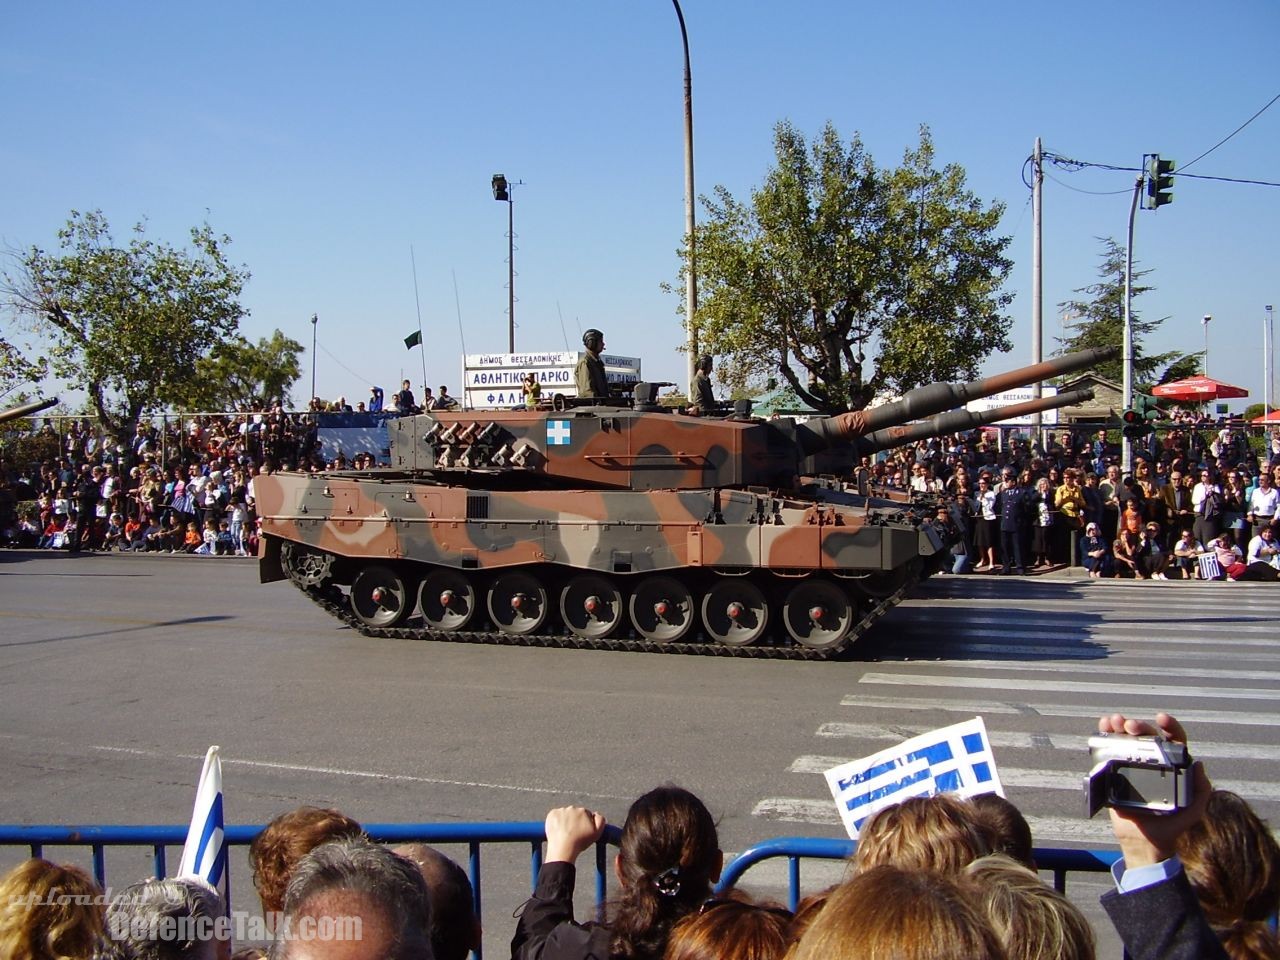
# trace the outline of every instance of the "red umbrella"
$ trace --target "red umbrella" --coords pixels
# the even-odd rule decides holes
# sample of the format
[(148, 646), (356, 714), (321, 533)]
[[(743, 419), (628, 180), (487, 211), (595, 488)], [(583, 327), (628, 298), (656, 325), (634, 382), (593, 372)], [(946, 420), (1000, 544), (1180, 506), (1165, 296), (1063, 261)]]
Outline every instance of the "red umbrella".
[(1249, 397), (1249, 393), (1246, 389), (1219, 381), (1203, 375), (1155, 386), (1151, 395), (1184, 402), (1199, 403), (1220, 399)]
[(1264, 416), (1260, 416), (1252, 419), (1251, 424), (1280, 423), (1280, 409), (1272, 409), (1269, 413)]

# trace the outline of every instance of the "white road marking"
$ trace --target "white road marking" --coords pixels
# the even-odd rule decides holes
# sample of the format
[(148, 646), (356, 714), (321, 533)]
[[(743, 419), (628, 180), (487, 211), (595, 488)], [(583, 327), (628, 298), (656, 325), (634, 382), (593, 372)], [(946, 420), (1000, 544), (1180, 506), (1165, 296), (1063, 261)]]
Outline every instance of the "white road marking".
[(1171, 686), (1148, 684), (1137, 685), (1131, 680), (1106, 683), (1059, 680), (1036, 680), (1017, 678), (993, 678), (966, 676), (933, 676), (914, 674), (869, 673), (862, 676), (859, 682), (865, 684), (961, 687), (983, 689), (1052, 691), (1062, 693), (1102, 693), (1117, 697), (1158, 696), (1173, 701), (1191, 697), (1266, 700), (1280, 700), (1280, 689), (1231, 688), (1215, 687)]
[[(940, 711), (973, 715), (987, 714), (1096, 719), (1104, 712), (1104, 708), (1083, 704), (1063, 704), (982, 700), (911, 698), (850, 694), (842, 697), (841, 706), (873, 708), (877, 710)], [(1229, 724), (1245, 726), (1280, 726), (1280, 714), (1177, 709), (1176, 716), (1186, 724)], [(1154, 711), (1148, 706), (1135, 707), (1129, 697), (1133, 693), (1131, 688), (1106, 709), (1146, 718)]]
[[(1181, 677), (1214, 680), (1251, 680), (1277, 683), (1278, 689), (1273, 695), (1280, 699), (1280, 671), (1217, 669), (1202, 667), (1163, 667), (1158, 667), (1158, 675), (1162, 678)], [(1046, 672), (1061, 673), (1064, 669), (1061, 664), (1048, 662), (1012, 662), (1005, 660), (975, 660), (949, 661), (945, 659), (941, 662), (921, 663), (917, 665), (922, 669), (941, 668), (952, 669), (958, 664), (966, 668), (997, 671)], [(1118, 664), (1109, 661), (1100, 663), (1072, 664), (1070, 669), (1073, 676), (1105, 675), (1114, 676), (1118, 671)], [(1138, 669), (1132, 664), (1124, 664), (1120, 669)]]

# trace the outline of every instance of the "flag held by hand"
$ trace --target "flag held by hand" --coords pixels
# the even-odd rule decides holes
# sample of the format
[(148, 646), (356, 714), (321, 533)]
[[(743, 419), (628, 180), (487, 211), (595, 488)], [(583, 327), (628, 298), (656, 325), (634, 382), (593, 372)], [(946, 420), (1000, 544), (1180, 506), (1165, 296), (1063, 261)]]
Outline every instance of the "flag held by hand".
[(218, 746), (211, 746), (206, 755), (199, 781), (191, 820), (177, 876), (199, 878), (219, 892), (226, 902), (227, 885), (228, 851), (225, 841), (221, 763)]

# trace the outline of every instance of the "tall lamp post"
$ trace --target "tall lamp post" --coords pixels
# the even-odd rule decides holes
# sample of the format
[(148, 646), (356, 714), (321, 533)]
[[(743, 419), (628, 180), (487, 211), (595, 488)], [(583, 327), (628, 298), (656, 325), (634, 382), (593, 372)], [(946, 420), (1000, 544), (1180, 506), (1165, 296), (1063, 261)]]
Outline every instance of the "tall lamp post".
[(688, 325), (688, 342), (687, 397), (693, 401), (699, 347), (695, 318), (697, 306), (697, 286), (695, 228), (695, 199), (693, 151), (692, 87), (689, 48), (686, 26), (679, 0), (672, 0), (678, 19), (682, 38), (684, 61), (684, 155), (685, 177), (685, 229), (688, 246), (688, 258), (686, 278), (686, 317)]
[[(313, 347), (311, 357), (312, 361), (311, 380), (311, 399), (314, 399), (316, 395), (316, 354), (318, 315), (314, 313), (311, 319), (313, 330)], [(311, 405), (309, 400), (308, 406)]]
[(509, 334), (508, 353), (515, 353), (514, 328), (514, 305), (515, 301), (514, 290), (514, 242), (513, 209), (513, 186), (503, 174), (494, 174), (491, 182), (494, 200), (507, 202), (509, 210), (509, 228), (508, 232), (509, 246), (508, 254), (509, 274)]
[(1212, 315), (1206, 314), (1202, 318), (1202, 323), (1204, 327), (1204, 337), (1205, 341), (1204, 358), (1204, 376), (1209, 377), (1208, 359), (1209, 353), (1209, 325), (1212, 319)]
[(1273, 305), (1265, 305), (1266, 318), (1264, 332), (1264, 416), (1269, 416), (1273, 407), (1274, 351)]

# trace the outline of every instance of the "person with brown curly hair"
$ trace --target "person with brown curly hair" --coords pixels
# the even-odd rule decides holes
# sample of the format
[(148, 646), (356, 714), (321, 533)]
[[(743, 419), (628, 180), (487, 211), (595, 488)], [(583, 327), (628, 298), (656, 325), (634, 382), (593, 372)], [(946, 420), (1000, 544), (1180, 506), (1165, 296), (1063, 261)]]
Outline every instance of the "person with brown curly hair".
[(667, 943), (664, 960), (781, 960), (791, 942), (792, 913), (784, 908), (735, 898), (708, 900), (698, 912), (687, 916), (676, 924)]
[(284, 907), (285, 894), (293, 868), (302, 857), (318, 846), (329, 841), (363, 836), (363, 829), (358, 822), (337, 810), (305, 805), (275, 817), (249, 845), (249, 858), (254, 885), (257, 889), (268, 928), (273, 930)]
[(925, 869), (957, 876), (972, 861), (992, 852), (992, 838), (985, 823), (971, 804), (953, 795), (944, 793), (926, 797), (914, 797), (876, 812), (862, 825), (852, 862), (854, 872), (861, 873), (877, 866), (888, 865), (909, 869)]

